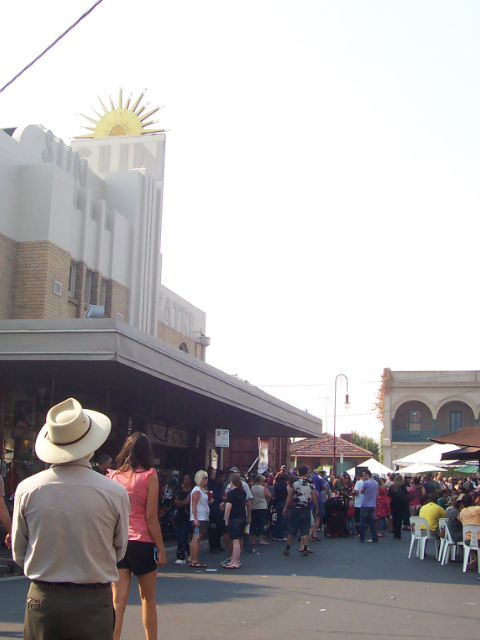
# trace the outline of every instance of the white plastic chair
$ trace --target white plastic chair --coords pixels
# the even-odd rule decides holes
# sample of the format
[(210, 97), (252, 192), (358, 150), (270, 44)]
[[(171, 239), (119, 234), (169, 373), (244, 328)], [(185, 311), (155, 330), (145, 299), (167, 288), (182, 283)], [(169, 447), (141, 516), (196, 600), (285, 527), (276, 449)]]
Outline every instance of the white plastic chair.
[[(471, 549), (477, 551), (477, 557), (478, 571), (480, 574), (480, 563), (478, 563), (479, 553), (479, 542), (478, 537), (480, 533), (480, 525), (468, 524), (463, 526), (464, 561), (463, 562), (463, 571), (466, 572)], [(466, 540), (466, 534), (471, 532), (471, 541)]]
[(447, 543), (447, 536), (446, 531), (448, 528), (448, 518), (440, 518), (438, 527), (440, 534), (442, 530), (445, 531), (444, 537), (440, 536), (440, 545), (437, 559), (443, 564), (443, 554), (445, 546)]
[(435, 557), (438, 558), (438, 542), (434, 536), (432, 536), (429, 527), (428, 522), (425, 518), (418, 516), (410, 516), (411, 532), (411, 541), (408, 559), (411, 555), (416, 540), (417, 544), (416, 556), (423, 560), (425, 556), (425, 549), (427, 541), (430, 538), (435, 540)]
[(442, 565), (448, 564), (449, 560), (455, 560), (456, 558), (457, 547), (463, 547), (463, 542), (455, 542), (452, 538), (451, 533), (448, 527), (448, 519), (441, 518), (439, 523), (439, 527), (442, 521), (446, 519), (445, 533), (445, 537), (441, 543), (439, 554), (439, 558), (438, 558)]

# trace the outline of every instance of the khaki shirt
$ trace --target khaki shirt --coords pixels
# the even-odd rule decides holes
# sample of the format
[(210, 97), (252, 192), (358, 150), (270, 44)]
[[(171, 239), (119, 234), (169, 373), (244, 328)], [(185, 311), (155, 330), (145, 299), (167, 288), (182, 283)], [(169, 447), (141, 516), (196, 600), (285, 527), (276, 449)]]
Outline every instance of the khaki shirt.
[(12, 549), (15, 562), (24, 568), (25, 575), (29, 578), (50, 582), (94, 583), (104, 583), (118, 580), (117, 562), (124, 557), (127, 545), (130, 505), (126, 488), (93, 471), (88, 461), (83, 459), (66, 464), (56, 465), (21, 482), (16, 490), (12, 529)]

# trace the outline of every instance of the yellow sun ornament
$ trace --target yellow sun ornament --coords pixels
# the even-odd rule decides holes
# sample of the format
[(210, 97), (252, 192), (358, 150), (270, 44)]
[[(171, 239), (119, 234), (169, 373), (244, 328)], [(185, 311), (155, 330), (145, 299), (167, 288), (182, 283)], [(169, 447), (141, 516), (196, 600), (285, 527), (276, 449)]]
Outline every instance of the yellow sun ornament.
[(148, 125), (156, 124), (156, 120), (145, 121), (158, 111), (160, 106), (146, 113), (143, 113), (148, 105), (140, 106), (142, 100), (144, 96), (144, 92), (142, 92), (134, 104), (130, 108), (131, 97), (129, 97), (123, 106), (122, 89), (120, 89), (117, 107), (116, 109), (111, 98), (110, 99), (111, 110), (107, 109), (99, 97), (99, 101), (104, 112), (103, 116), (93, 109), (99, 119), (97, 120), (85, 115), (81, 114), (80, 115), (93, 123), (94, 127), (81, 127), (93, 132), (87, 135), (75, 136), (75, 139), (90, 138), (104, 138), (112, 136), (122, 136), (141, 135), (153, 133), (165, 132), (165, 129), (146, 129)]

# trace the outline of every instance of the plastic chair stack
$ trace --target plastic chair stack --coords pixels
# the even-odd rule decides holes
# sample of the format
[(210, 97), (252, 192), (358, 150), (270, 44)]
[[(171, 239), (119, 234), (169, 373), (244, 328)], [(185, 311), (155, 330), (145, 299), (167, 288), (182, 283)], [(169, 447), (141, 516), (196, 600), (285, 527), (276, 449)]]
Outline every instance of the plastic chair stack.
[(425, 518), (418, 516), (410, 516), (411, 532), (411, 543), (408, 558), (410, 558), (416, 541), (417, 545), (416, 556), (423, 560), (425, 556), (425, 548), (428, 539), (435, 539), (435, 557), (438, 558), (438, 542), (435, 537), (431, 535), (431, 533), (428, 522)]
[[(477, 557), (478, 571), (480, 574), (480, 563), (478, 563), (479, 551), (479, 541), (478, 537), (480, 534), (480, 525), (467, 524), (463, 526), (463, 538), (464, 552), (463, 571), (466, 572), (471, 549), (477, 551)], [(471, 538), (469, 541), (466, 537), (467, 532), (471, 534)]]

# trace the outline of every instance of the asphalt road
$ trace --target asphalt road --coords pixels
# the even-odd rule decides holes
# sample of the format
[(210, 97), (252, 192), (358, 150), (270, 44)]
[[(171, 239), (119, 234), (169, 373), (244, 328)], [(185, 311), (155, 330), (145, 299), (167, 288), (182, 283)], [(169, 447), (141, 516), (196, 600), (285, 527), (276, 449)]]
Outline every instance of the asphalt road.
[[(382, 638), (390, 640), (428, 638), (439, 640), (471, 640), (479, 637), (480, 601), (480, 582), (474, 572), (463, 573), (459, 563), (442, 567), (432, 556), (432, 547), (428, 548), (429, 556), (423, 561), (408, 557), (410, 533), (400, 541), (385, 537), (376, 544), (359, 544), (358, 539), (327, 539), (311, 545), (315, 552), (306, 559), (292, 547), (291, 557), (283, 556), (284, 543), (272, 541), (269, 547), (258, 547), (255, 554), (242, 556), (242, 569), (228, 572), (219, 566), (220, 557), (204, 551), (200, 557), (214, 572), (173, 565), (173, 559), (159, 571), (157, 594), (159, 626), (159, 638), (181, 640), (224, 640), (226, 636), (248, 640), (273, 637), (277, 640), (304, 638), (317, 634), (324, 640), (355, 640)], [(24, 604), (29, 582), (25, 579), (5, 578), (0, 581), (0, 639), (21, 638)], [(143, 638), (138, 590), (133, 582), (122, 639), (137, 640)]]

